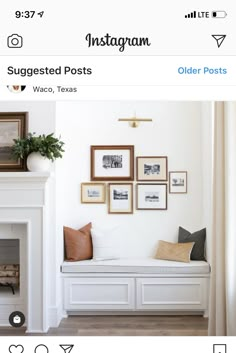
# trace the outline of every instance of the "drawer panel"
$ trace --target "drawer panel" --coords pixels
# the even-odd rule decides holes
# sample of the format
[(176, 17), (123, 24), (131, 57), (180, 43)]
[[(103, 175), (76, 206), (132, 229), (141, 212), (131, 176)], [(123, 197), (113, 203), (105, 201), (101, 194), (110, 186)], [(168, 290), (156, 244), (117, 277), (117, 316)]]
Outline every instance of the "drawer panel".
[(204, 310), (207, 308), (208, 296), (208, 278), (138, 278), (136, 282), (137, 310), (142, 310), (192, 310)]
[(64, 278), (64, 306), (65, 310), (77, 310), (75, 309), (84, 310), (133, 310), (135, 305), (134, 301), (135, 295), (134, 291), (135, 285), (134, 279), (130, 278)]

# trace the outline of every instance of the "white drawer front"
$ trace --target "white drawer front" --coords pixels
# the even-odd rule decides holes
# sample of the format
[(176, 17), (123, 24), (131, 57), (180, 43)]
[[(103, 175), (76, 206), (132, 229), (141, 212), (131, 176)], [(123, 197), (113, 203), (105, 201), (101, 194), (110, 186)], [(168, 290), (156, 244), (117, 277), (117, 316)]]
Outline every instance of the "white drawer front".
[(134, 279), (130, 278), (64, 278), (64, 306), (65, 310), (73, 310), (77, 309), (82, 310), (133, 310), (135, 305), (134, 301), (135, 295), (134, 291), (135, 287)]
[(137, 309), (140, 310), (203, 310), (207, 308), (208, 296), (208, 278), (138, 278), (136, 283)]

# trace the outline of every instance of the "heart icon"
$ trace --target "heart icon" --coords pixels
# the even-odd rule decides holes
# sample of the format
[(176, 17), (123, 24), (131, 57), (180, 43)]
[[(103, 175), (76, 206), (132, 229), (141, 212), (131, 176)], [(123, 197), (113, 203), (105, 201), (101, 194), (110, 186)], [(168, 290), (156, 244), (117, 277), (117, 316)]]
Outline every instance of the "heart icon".
[(11, 345), (9, 348), (9, 352), (12, 353), (23, 353), (24, 349), (25, 348), (21, 345), (16, 345), (18, 346), (14, 345)]

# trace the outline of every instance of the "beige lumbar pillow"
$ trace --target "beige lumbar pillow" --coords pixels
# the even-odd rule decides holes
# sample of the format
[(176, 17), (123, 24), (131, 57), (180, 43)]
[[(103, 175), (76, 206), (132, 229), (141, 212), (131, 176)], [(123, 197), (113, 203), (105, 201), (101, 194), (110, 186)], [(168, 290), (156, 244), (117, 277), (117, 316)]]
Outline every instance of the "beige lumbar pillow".
[(175, 261), (184, 262), (190, 262), (190, 257), (192, 249), (195, 243), (194, 242), (184, 243), (173, 243), (160, 240), (158, 244), (158, 247), (157, 252), (155, 258), (158, 259)]

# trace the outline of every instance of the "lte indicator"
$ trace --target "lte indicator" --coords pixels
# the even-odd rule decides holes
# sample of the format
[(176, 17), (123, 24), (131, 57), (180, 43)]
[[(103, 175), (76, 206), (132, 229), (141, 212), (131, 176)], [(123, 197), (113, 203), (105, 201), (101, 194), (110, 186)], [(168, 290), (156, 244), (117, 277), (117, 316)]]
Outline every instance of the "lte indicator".
[(208, 11), (193, 11), (185, 15), (185, 18), (191, 19), (193, 18), (197, 19), (195, 18), (209, 18), (210, 16), (210, 12)]

